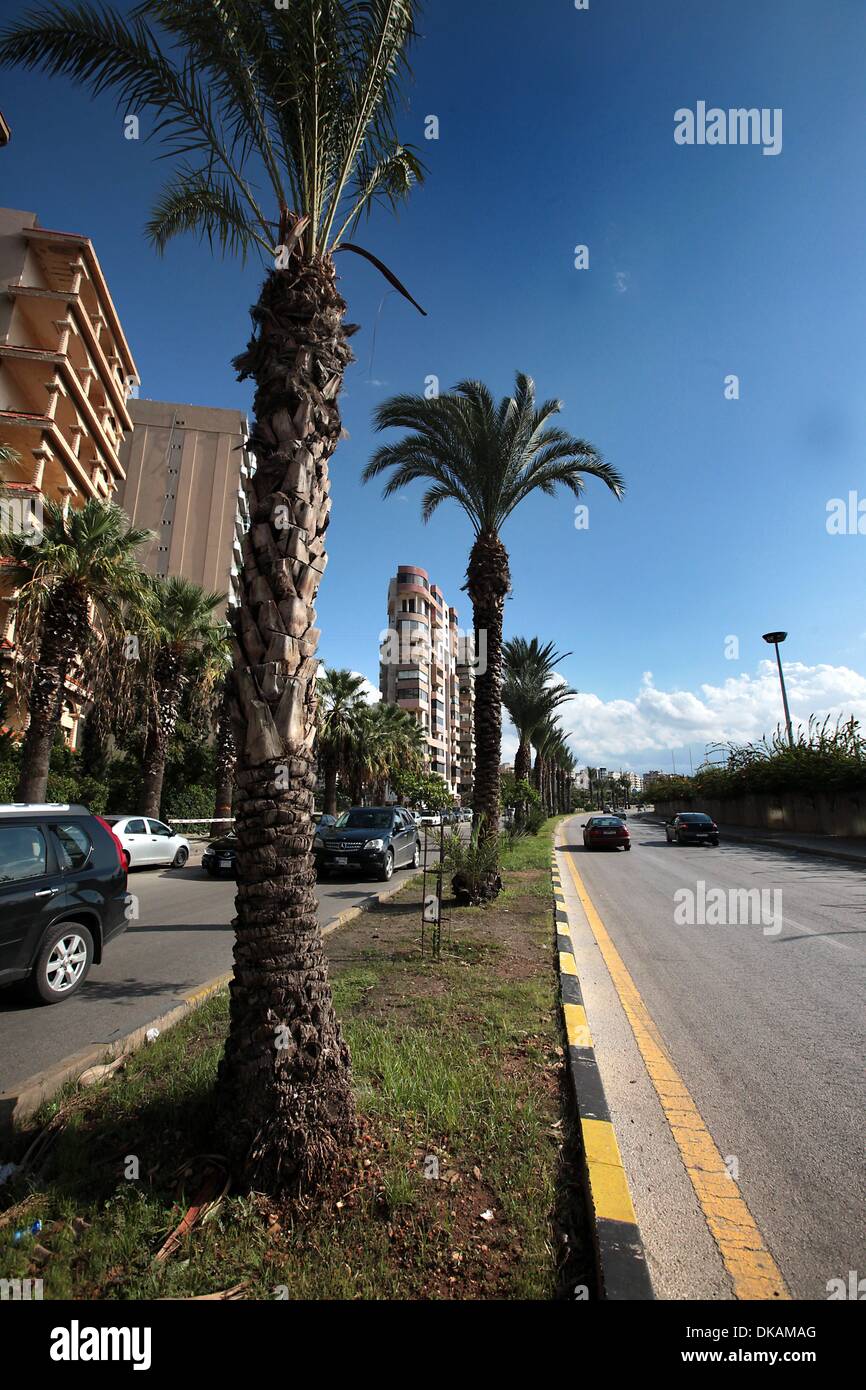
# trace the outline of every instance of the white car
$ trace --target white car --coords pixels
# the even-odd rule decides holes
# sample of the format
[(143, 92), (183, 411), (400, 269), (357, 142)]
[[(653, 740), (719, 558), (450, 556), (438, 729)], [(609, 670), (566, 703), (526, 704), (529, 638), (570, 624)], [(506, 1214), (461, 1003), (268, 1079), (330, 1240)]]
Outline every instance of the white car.
[(189, 859), (190, 850), (189, 841), (161, 821), (141, 816), (124, 816), (110, 815), (103, 818), (120, 841), (129, 868), (148, 867), (160, 865), (168, 865), (179, 868), (183, 867)]
[(423, 825), (436, 826), (440, 826), (442, 822), (440, 813), (436, 812), (422, 812), (418, 820), (418, 824)]

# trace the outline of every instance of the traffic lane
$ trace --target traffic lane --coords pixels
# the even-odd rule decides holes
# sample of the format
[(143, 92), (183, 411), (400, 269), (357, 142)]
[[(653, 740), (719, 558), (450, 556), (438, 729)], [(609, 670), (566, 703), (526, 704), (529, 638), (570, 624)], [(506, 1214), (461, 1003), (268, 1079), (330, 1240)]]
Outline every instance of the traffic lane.
[[(826, 1281), (863, 1262), (864, 1189), (861, 1120), (866, 1093), (863, 1074), (863, 995), (866, 982), (866, 882), (859, 868), (736, 843), (713, 848), (668, 846), (662, 828), (632, 820), (633, 851), (629, 854), (583, 851), (578, 818), (567, 827), (574, 860), (601, 917), (645, 1001), (722, 1154), (737, 1157), (742, 1191), (796, 1297), (826, 1297)], [(674, 913), (692, 905), (695, 919), (710, 888), (722, 888), (729, 922), (716, 925), (677, 924)], [(741, 888), (765, 890), (766, 920), (735, 924), (735, 892)]]
[[(235, 881), (211, 878), (195, 863), (183, 869), (141, 869), (130, 872), (128, 882), (137, 915), (123, 935), (110, 943), (99, 966), (93, 966), (81, 990), (65, 1002), (50, 1007), (34, 1005), (19, 985), (0, 990), (0, 1092), (7, 1091), (71, 1055), (91, 1046), (108, 1046), (178, 1005), (182, 995), (233, 969)], [(337, 877), (316, 886), (319, 923), (324, 926), (340, 913), (385, 890), (385, 883)], [(397, 870), (387, 888), (398, 886), (413, 877), (411, 870)]]

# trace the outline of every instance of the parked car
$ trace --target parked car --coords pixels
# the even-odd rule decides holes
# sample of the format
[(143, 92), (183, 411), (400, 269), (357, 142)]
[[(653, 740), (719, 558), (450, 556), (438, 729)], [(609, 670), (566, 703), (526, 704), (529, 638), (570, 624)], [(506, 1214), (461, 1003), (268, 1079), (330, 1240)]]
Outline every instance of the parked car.
[(442, 818), (440, 812), (434, 812), (422, 811), (418, 821), (418, 825), (439, 827), (442, 823)]
[(127, 868), (121, 843), (106, 821), (79, 805), (23, 804), (0, 805), (0, 986), (24, 980), (36, 1001), (51, 1005), (69, 998), (80, 989), (93, 963), (101, 963), (104, 947), (126, 929), (128, 922)]
[(471, 808), (462, 808), (459, 814), (459, 819), (463, 822), (472, 822), (473, 816), (473, 812)]
[(666, 822), (665, 829), (667, 842), (681, 844), (698, 843), (706, 843), (719, 846), (719, 831), (717, 825), (710, 816), (704, 813), (691, 812), (680, 813)]
[(333, 870), (351, 869), (363, 875), (373, 875), (384, 881), (389, 881), (396, 867), (420, 867), (421, 843), (412, 814), (398, 806), (382, 807), (357, 807), (341, 814), (334, 826), (316, 835), (315, 846), (319, 875), (324, 878)]
[(587, 849), (609, 848), (631, 850), (630, 834), (624, 822), (617, 815), (595, 815), (583, 824), (583, 845)]
[(161, 821), (136, 815), (112, 815), (105, 817), (106, 821), (118, 838), (125, 854), (127, 868), (151, 867), (159, 865), (182, 868), (189, 860), (190, 848), (188, 840)]
[(202, 856), (202, 868), (211, 877), (225, 876), (236, 877), (236, 859), (237, 837), (233, 832), (227, 835), (209, 843)]

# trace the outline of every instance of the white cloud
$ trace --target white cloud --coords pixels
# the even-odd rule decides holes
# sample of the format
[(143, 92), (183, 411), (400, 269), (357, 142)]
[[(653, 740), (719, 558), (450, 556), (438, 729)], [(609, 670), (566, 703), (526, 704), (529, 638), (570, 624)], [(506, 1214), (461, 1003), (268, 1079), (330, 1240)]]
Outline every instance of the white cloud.
[[(605, 701), (591, 693), (578, 693), (558, 710), (564, 727), (572, 735), (571, 743), (580, 764), (629, 767), (668, 766), (670, 749), (680, 750), (692, 745), (698, 757), (709, 744), (753, 741), (772, 734), (783, 717), (777, 669), (773, 660), (760, 661), (756, 672), (731, 676), (721, 685), (702, 684), (697, 691), (658, 689), (650, 672), (645, 672), (635, 698)], [(866, 725), (866, 678), (848, 667), (785, 662), (785, 675), (793, 724), (806, 723), (811, 714), (820, 719), (854, 715)]]

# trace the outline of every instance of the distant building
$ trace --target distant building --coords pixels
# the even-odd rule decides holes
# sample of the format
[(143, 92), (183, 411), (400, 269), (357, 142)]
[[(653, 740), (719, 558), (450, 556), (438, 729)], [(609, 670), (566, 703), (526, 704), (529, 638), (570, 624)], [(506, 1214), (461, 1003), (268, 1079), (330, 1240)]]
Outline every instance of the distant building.
[(183, 576), (208, 590), (227, 594), (226, 608), (238, 603), (242, 537), (250, 521), (244, 483), (253, 463), (246, 447), (248, 424), (242, 411), (134, 399), (128, 404), (134, 427), (121, 452), (126, 476), (117, 498), (135, 526), (154, 531), (156, 539), (140, 553), (144, 567), (154, 575)]
[[(19, 458), (3, 465), (0, 483), (6, 506), (4, 524), (23, 508), (36, 509), (44, 498), (65, 506), (79, 507), (88, 499), (114, 500), (124, 479), (120, 450), (125, 433), (133, 429), (127, 403), (139, 375), (92, 243), (86, 236), (41, 228), (34, 213), (0, 208), (0, 444), (13, 447)], [(24, 716), (13, 707), (9, 677), (17, 658), (9, 589), (0, 586), (0, 668), (10, 705), (6, 715), (10, 729), (20, 731)], [(70, 673), (61, 725), (73, 747), (86, 694)]]
[(414, 566), (401, 566), (389, 583), (387, 606), (387, 633), (380, 649), (380, 692), (383, 700), (410, 711), (424, 732), (427, 746), (427, 769), (441, 777), (453, 794), (466, 803), (471, 799), (474, 758), (474, 671), (467, 646), (459, 631), (457, 611), (448, 605), (441, 589), (431, 582), (426, 571)]

